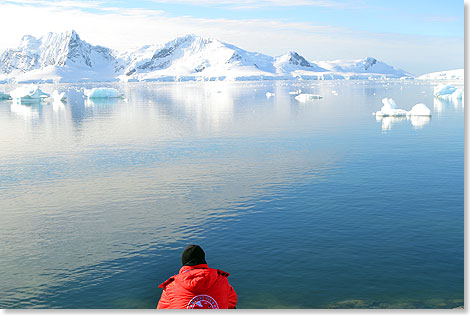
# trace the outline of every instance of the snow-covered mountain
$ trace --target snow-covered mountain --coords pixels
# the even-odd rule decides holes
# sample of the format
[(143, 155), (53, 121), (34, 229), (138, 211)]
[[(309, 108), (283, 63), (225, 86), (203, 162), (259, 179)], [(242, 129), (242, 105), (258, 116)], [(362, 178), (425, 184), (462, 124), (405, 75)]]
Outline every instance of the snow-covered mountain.
[(0, 56), (0, 82), (70, 82), (93, 81), (161, 81), (202, 80), (245, 80), (278, 79), (379, 79), (412, 77), (411, 74), (370, 57), (362, 60), (346, 61), (328, 61), (310, 62), (296, 52), (290, 52), (282, 56), (274, 57), (255, 52), (250, 52), (235, 46), (214, 39), (191, 35), (181, 37), (162, 45), (147, 45), (134, 50), (119, 52), (100, 46), (94, 46), (82, 40), (74, 30), (58, 34), (50, 33), (38, 39), (32, 36), (24, 36), (17, 48), (5, 50)]
[(80, 39), (79, 35), (74, 31), (68, 31), (63, 33), (50, 33), (38, 39), (29, 35), (23, 37), (18, 47), (13, 49), (8, 49), (0, 55), (0, 76), (17, 81), (91, 81), (97, 80), (102, 81), (114, 80), (119, 71), (118, 63), (111, 49), (100, 46), (94, 46)]
[(119, 78), (124, 81), (131, 80), (159, 80), (166, 79), (170, 80), (183, 79), (236, 79), (242, 77), (271, 75), (276, 73), (272, 57), (258, 53), (252, 53), (231, 45), (213, 39), (192, 35), (176, 38), (176, 39), (160, 46), (145, 46), (135, 51), (128, 52), (123, 56), (127, 65), (124, 72)]
[(464, 80), (464, 69), (459, 69), (455, 70), (451, 70), (435, 72), (422, 75), (416, 78), (416, 79), (425, 80), (447, 80), (445, 81), (452, 80)]
[(391, 66), (372, 57), (368, 57), (364, 59), (354, 60), (346, 60), (324, 61), (318, 61), (317, 64), (321, 67), (331, 72), (348, 73), (352, 75), (357, 74), (365, 74), (369, 73), (374, 74), (385, 74), (389, 76), (399, 77), (408, 76), (413, 76), (413, 75), (393, 66)]

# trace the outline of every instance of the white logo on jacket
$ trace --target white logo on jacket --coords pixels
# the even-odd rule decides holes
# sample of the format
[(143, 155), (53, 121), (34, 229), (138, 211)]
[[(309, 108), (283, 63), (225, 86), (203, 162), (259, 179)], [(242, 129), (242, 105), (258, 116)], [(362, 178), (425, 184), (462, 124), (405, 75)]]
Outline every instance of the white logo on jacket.
[(189, 301), (188, 306), (187, 304), (187, 309), (219, 309), (218, 305), (215, 299), (208, 295), (197, 295)]

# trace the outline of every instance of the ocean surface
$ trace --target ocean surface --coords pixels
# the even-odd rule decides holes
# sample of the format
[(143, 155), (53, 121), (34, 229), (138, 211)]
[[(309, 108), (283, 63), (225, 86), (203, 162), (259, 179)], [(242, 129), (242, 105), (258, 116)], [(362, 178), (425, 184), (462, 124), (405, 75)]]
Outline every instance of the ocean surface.
[[(406, 81), (371, 82), (363, 81), (271, 81), (266, 82), (144, 83), (79, 85), (41, 85), (41, 89), (50, 93), (55, 89), (67, 92), (68, 103), (14, 104), (10, 101), (0, 101), (0, 308), (155, 308), (160, 296), (158, 285), (179, 271), (181, 252), (188, 243), (203, 246), (209, 265), (231, 273), (229, 280), (238, 294), (238, 308), (454, 308), (464, 303), (464, 104), (433, 99), (433, 83)], [(432, 118), (377, 119), (372, 113), (380, 109), (383, 97), (392, 97), (401, 108), (408, 110), (416, 103), (425, 103), (432, 111)], [(120, 90), (126, 99), (91, 101), (83, 98), (84, 87), (111, 86)], [(290, 92), (300, 89), (305, 93), (321, 94), (324, 98), (300, 104)], [(3, 85), (0, 89), (8, 92), (15, 86)], [(267, 99), (266, 92), (276, 93)]]

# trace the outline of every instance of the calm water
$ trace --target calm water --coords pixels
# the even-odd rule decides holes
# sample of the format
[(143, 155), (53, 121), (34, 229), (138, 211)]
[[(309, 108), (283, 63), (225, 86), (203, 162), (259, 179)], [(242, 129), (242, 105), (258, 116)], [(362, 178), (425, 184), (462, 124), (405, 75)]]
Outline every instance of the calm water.
[[(84, 85), (45, 85), (40, 87), (48, 93), (56, 89), (67, 91), (69, 104), (12, 105), (10, 101), (0, 102), (0, 271), (0, 308), (154, 308), (161, 294), (157, 286), (179, 270), (181, 250), (189, 243), (200, 244), (205, 250), (209, 265), (231, 273), (229, 279), (239, 296), (238, 308), (319, 308), (338, 307), (449, 308), (464, 304), (464, 108), (462, 104), (434, 101), (432, 94), (433, 85), (415, 82), (298, 82), (201, 83), (168, 83), (114, 85), (126, 95), (126, 100), (86, 102), (79, 91)], [(421, 101), (433, 110), (432, 119), (377, 120), (371, 113), (380, 109), (382, 97), (392, 97), (404, 110)], [(299, 103), (288, 92), (300, 89), (307, 93), (321, 94), (325, 98), (306, 104)], [(277, 95), (268, 99), (264, 94), (269, 91)], [(14, 86), (2, 86), (2, 90), (10, 91)]]

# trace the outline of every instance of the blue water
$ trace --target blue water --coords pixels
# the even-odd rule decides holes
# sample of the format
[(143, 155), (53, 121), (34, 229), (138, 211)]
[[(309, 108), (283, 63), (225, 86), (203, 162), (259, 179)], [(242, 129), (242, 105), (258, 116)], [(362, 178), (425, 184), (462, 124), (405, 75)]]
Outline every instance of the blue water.
[[(281, 82), (113, 84), (124, 93), (126, 100), (84, 101), (81, 91), (86, 85), (41, 85), (46, 92), (67, 91), (68, 104), (38, 104), (14, 106), (10, 101), (0, 102), (0, 267), (0, 308), (155, 308), (162, 290), (156, 287), (179, 270), (181, 249), (191, 243), (203, 246), (209, 265), (231, 273), (229, 279), (239, 296), (237, 308), (454, 308), (464, 303), (464, 105), (433, 99), (433, 84), (416, 82), (311, 81)], [(405, 110), (417, 103), (426, 103), (433, 113), (432, 119), (378, 121), (371, 113), (380, 109), (382, 97), (392, 97)], [(303, 105), (287, 92), (300, 89), (307, 93), (321, 94), (323, 98)], [(10, 91), (15, 86), (1, 86), (2, 90)], [(277, 94), (266, 99), (267, 91)]]

